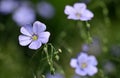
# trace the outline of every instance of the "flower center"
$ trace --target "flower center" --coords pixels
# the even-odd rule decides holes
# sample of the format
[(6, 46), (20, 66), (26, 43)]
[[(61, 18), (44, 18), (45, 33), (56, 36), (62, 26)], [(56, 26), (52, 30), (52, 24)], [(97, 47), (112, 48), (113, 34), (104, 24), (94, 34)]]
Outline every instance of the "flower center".
[(33, 39), (34, 41), (38, 39), (38, 36), (37, 35), (33, 35), (32, 37), (32, 41)]
[(79, 19), (81, 15), (80, 14), (80, 13), (76, 13), (76, 15)]
[(81, 68), (86, 68), (87, 66), (87, 64), (86, 63), (82, 63), (81, 66)]

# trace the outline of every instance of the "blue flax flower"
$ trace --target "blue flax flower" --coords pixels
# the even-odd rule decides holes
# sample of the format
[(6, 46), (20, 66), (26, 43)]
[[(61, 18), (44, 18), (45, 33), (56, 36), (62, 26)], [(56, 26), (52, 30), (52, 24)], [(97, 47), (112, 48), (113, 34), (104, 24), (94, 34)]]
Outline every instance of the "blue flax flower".
[(98, 70), (97, 70), (96, 66), (98, 63), (95, 57), (95, 56), (90, 55), (89, 57), (86, 53), (81, 53), (77, 58), (76, 60), (75, 58), (71, 59), (70, 63), (71, 67), (75, 68), (75, 73), (81, 76), (86, 76), (87, 75), (92, 76), (97, 73)]
[(75, 3), (73, 7), (68, 5), (65, 7), (64, 13), (67, 15), (68, 15), (68, 19), (78, 20), (85, 21), (91, 20), (93, 17), (94, 16), (93, 13), (86, 8), (86, 4), (84, 3)]
[(32, 49), (36, 50), (37, 49), (41, 47), (42, 43), (44, 44), (48, 42), (50, 34), (49, 32), (45, 31), (46, 29), (46, 25), (38, 21), (37, 21), (33, 24), (33, 28), (31, 25), (27, 25), (23, 27), (21, 27), (20, 32), (23, 34), (19, 36), (19, 42), (21, 46), (25, 46), (29, 45), (29, 48)]

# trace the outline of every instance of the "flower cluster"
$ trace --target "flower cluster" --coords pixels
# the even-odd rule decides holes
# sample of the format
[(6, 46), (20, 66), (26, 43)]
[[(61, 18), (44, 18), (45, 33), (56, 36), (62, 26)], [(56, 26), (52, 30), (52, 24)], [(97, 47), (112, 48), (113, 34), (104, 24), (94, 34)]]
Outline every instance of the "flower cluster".
[[(71, 59), (70, 63), (71, 67), (75, 68), (75, 73), (81, 76), (86, 76), (87, 75), (92, 76), (98, 72), (98, 71), (97, 67), (96, 67), (98, 63), (95, 57), (95, 56), (92, 55), (88, 56), (87, 53), (83, 53), (82, 51), (82, 54), (81, 52), (77, 58), (75, 58)], [(94, 15), (91, 11), (86, 8), (86, 4), (84, 3), (76, 3), (72, 6), (74, 7), (67, 5), (65, 8), (64, 12), (67, 16), (68, 14), (68, 19), (79, 20), (83, 21), (87, 21), (92, 19)], [(84, 48), (84, 52), (85, 51), (87, 52), (89, 48), (87, 47), (89, 46), (85, 46)], [(87, 27), (90, 27), (88, 25), (87, 23)]]
[[(44, 31), (46, 30), (46, 25), (38, 21), (37, 21), (32, 25), (34, 26), (32, 26), (28, 24), (26, 24), (26, 26), (21, 27), (20, 32), (23, 34), (19, 36), (19, 42), (21, 46), (25, 46), (30, 45), (28, 46), (31, 50), (32, 49), (36, 50), (42, 46), (42, 44), (46, 44), (49, 40), (50, 34), (48, 31)], [(72, 58), (70, 62), (71, 67), (75, 68), (75, 73), (81, 76), (85, 76), (87, 75), (92, 76), (98, 72), (98, 71), (97, 67), (96, 67), (98, 63), (95, 56), (91, 55), (90, 56), (86, 53), (83, 53), (83, 52), (79, 54), (77, 58)], [(92, 12), (87, 9), (85, 4), (83, 3), (76, 3), (72, 6), (74, 7), (67, 5), (65, 8), (64, 12), (68, 15), (68, 19), (78, 20), (85, 21), (91, 20), (93, 17), (94, 16)], [(41, 11), (45, 9), (40, 5), (42, 4), (40, 4), (37, 6), (43, 8), (39, 10), (39, 13), (44, 16), (47, 16), (48, 18), (52, 18), (46, 15), (49, 15), (49, 12), (51, 12), (51, 16), (52, 14), (52, 12), (51, 11), (48, 12), (43, 12)], [(21, 15), (17, 14), (13, 14), (15, 15), (13, 16), (21, 19), (17, 19), (22, 22), (22, 18), (20, 18), (26, 16), (29, 12), (29, 11), (25, 13), (23, 13), (24, 15), (20, 17), (19, 16)], [(64, 78), (58, 75), (60, 74), (57, 74), (53, 76), (49, 74), (45, 76), (48, 78)], [(44, 3), (46, 9), (51, 5), (47, 5)], [(18, 13), (22, 12), (22, 11), (21, 9)], [(86, 52), (89, 49), (86, 47), (84, 48), (87, 48)], [(28, 17), (30, 16), (26, 17), (30, 19), (32, 19)], [(26, 9), (23, 11), (27, 11)], [(14, 19), (16, 20), (15, 17)], [(32, 11), (31, 9), (30, 11)]]
[(30, 50), (31, 49), (35, 49), (35, 50), (41, 47), (42, 43), (45, 44), (48, 42), (50, 34), (49, 32), (45, 31), (46, 29), (46, 25), (38, 21), (37, 21), (33, 24), (33, 28), (31, 25), (27, 25), (23, 27), (21, 27), (20, 32), (23, 34), (19, 36), (19, 42), (21, 46), (25, 46), (29, 45)]

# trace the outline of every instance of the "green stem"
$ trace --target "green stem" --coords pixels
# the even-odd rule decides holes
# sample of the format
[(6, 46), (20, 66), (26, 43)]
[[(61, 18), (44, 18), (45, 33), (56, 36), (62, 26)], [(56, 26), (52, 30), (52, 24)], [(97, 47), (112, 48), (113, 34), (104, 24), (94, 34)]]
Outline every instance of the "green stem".
[[(39, 51), (38, 49), (32, 56), (29, 62), (30, 66), (32, 65), (32, 61), (35, 56)], [(32, 67), (30, 68), (33, 73), (33, 78), (37, 78), (36, 70), (35, 72)]]
[(47, 58), (48, 64), (51, 65), (50, 58), (49, 60), (48, 48), (46, 44), (45, 45), (44, 50)]
[(87, 32), (87, 41), (89, 45), (92, 41), (92, 37), (90, 31), (90, 27), (91, 27), (89, 23), (88, 22), (87, 20), (85, 23), (86, 24)]
[(108, 16), (109, 12), (105, 3), (101, 0), (99, 0), (100, 2), (100, 6), (102, 7), (103, 11), (102, 11), (104, 16), (104, 20), (107, 27), (108, 26), (110, 25), (110, 20)]
[(80, 31), (80, 35), (82, 39), (86, 41), (87, 35), (86, 37), (86, 32), (82, 22), (78, 21), (77, 20), (76, 24), (78, 28)]
[(52, 45), (50, 44), (49, 43), (51, 51), (51, 55), (49, 57), (48, 50), (48, 45), (45, 44), (44, 50), (47, 58), (48, 64), (49, 64), (51, 73), (54, 74), (53, 59), (53, 51), (54, 49)]

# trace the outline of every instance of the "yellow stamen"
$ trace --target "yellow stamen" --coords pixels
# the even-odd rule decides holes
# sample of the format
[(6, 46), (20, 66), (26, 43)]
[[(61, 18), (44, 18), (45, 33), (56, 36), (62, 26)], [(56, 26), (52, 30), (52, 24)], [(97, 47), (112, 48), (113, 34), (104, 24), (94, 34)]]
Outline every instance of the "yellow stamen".
[(32, 40), (37, 40), (38, 38), (38, 36), (37, 35), (33, 35), (32, 38)]
[(76, 16), (79, 17), (81, 16), (80, 13), (76, 13)]
[(87, 64), (86, 63), (82, 63), (81, 68), (86, 68), (87, 66)]

